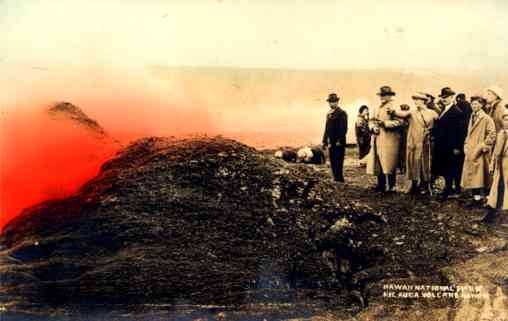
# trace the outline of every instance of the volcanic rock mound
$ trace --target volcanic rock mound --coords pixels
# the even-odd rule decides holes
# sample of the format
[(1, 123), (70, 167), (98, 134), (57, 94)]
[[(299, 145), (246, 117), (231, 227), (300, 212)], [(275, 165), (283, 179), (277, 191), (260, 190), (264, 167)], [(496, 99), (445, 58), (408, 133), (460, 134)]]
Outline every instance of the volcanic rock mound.
[(0, 236), (0, 299), (7, 307), (59, 303), (172, 303), (241, 304), (262, 301), (291, 300), (298, 292), (342, 294), (356, 292), (361, 301), (362, 279), (359, 275), (368, 276), (368, 271), (382, 256), (382, 251), (376, 248), (366, 248), (364, 240), (381, 229), (383, 218), (367, 207), (345, 200), (337, 200), (335, 195), (340, 186), (311, 166), (284, 163), (237, 142), (219, 137), (183, 140), (150, 138), (138, 140), (102, 166), (99, 175), (87, 183), (73, 197), (45, 202), (27, 210), (7, 225)]
[(101, 136), (107, 136), (105, 130), (100, 126), (96, 120), (92, 119), (87, 115), (78, 107), (68, 102), (61, 102), (56, 104), (52, 107), (48, 109), (48, 113), (53, 117), (62, 117), (70, 120), (84, 127)]

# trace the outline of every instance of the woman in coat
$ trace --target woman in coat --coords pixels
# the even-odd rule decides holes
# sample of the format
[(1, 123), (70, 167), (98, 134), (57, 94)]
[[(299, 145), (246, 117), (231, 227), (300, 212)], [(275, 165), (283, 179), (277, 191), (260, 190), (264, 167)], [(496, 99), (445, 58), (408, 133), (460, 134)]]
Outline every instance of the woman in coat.
[(355, 132), (358, 146), (359, 150), (359, 158), (361, 162), (368, 153), (369, 153), (370, 149), (370, 143), (371, 135), (368, 122), (369, 120), (369, 111), (368, 106), (364, 105), (360, 107), (359, 112), (355, 126)]
[(410, 194), (415, 194), (419, 192), (426, 193), (429, 189), (429, 183), (431, 179), (431, 151), (430, 132), (438, 115), (434, 110), (427, 108), (427, 104), (429, 97), (423, 93), (415, 93), (412, 97), (415, 103), (415, 109), (408, 111), (397, 112), (398, 116), (408, 119), (409, 123), (409, 127), (407, 135), (406, 154), (406, 171), (407, 179), (411, 181), (411, 186), (407, 193)]
[(490, 166), (490, 171), (493, 175), (493, 180), (487, 202), (488, 207), (487, 214), (483, 219), (483, 222), (490, 224), (495, 223), (496, 215), (499, 210), (508, 210), (508, 194), (506, 191), (508, 184), (508, 124), (508, 113), (505, 109), (505, 114), (502, 116), (503, 128), (498, 132)]
[(464, 150), (465, 158), (462, 176), (461, 184), (463, 188), (472, 190), (473, 196), (473, 206), (477, 205), (481, 207), (483, 195), (490, 184), (489, 168), (491, 151), (495, 143), (496, 137), (496, 129), (495, 124), (492, 118), (484, 112), (483, 108), (485, 107), (486, 101), (483, 97), (473, 96), (471, 99), (472, 112), (467, 129), (467, 134), (464, 146)]

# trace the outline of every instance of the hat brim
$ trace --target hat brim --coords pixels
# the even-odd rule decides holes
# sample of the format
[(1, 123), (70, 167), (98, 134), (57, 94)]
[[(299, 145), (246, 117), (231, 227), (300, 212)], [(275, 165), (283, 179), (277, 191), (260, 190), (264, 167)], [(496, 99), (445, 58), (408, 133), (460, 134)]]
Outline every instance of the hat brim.
[(419, 100), (428, 101), (429, 99), (428, 97), (418, 96), (412, 96), (411, 98), (414, 100)]
[(441, 95), (437, 96), (440, 98), (445, 98), (450, 97), (455, 95), (455, 93), (450, 93), (445, 95)]
[(325, 101), (330, 102), (337, 102), (340, 100), (338, 98), (334, 99), (336, 98), (332, 99), (328, 99)]
[(388, 92), (390, 93), (377, 93), (378, 96), (394, 96), (397, 94), (393, 92)]

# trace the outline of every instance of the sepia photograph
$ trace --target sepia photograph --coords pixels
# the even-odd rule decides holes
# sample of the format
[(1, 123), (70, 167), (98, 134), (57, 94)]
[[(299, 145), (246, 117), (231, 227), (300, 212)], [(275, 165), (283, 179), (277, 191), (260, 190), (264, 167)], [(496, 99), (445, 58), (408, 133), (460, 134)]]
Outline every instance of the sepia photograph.
[(488, 321), (508, 321), (508, 78), (508, 0), (313, 0), (0, 0), (0, 321)]

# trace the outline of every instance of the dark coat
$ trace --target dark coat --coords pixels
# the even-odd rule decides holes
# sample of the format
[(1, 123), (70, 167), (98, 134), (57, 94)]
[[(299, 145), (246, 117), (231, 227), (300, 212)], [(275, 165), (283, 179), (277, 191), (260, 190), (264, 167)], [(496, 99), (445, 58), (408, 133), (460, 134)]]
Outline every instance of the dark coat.
[(468, 136), (467, 135), (468, 126), (472, 112), (472, 108), (470, 103), (467, 101), (461, 101), (457, 103), (457, 107), (462, 111), (464, 120), (464, 137)]
[(464, 113), (466, 117), (469, 117), (472, 113), (472, 108), (469, 102), (467, 101), (461, 101), (457, 103), (457, 107)]
[(339, 107), (328, 112), (326, 121), (325, 130), (323, 137), (323, 144), (334, 145), (338, 142), (345, 147), (346, 143), (346, 135), (348, 127), (347, 113)]
[(368, 124), (368, 120), (363, 117), (359, 114), (355, 127), (355, 132), (359, 149), (359, 159), (361, 159), (369, 153), (370, 149), (371, 136), (370, 129)]
[[(463, 150), (466, 133), (467, 132), (466, 115), (455, 104), (448, 111), (441, 113), (440, 117), (436, 120), (432, 130), (433, 144), (433, 161), (432, 168), (435, 175), (443, 176), (450, 175), (460, 164), (460, 157), (463, 157)], [(457, 157), (453, 152), (454, 148), (460, 150), (461, 154)]]

